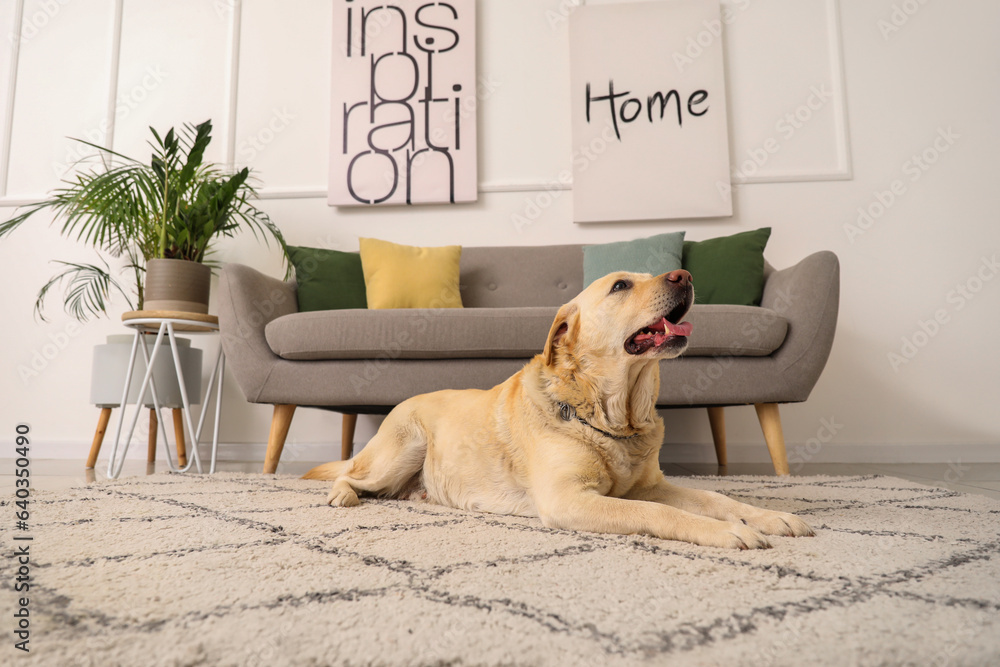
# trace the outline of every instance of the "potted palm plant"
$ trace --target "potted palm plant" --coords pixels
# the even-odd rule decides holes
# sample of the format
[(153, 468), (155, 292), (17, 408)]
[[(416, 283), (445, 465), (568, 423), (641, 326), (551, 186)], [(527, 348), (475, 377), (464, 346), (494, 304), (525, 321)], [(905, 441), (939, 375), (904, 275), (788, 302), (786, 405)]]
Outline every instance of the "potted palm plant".
[[(78, 139), (98, 152), (85, 160), (97, 162), (92, 169), (79, 171), (45, 199), (29, 205), (12, 218), (0, 224), (0, 240), (40, 212), (49, 211), (62, 225), (61, 233), (93, 247), (99, 258), (92, 263), (58, 261), (61, 270), (40, 289), (35, 304), (35, 315), (44, 321), (44, 299), (54, 287), (64, 286), (64, 310), (81, 322), (108, 314), (112, 293), (121, 294), (132, 310), (168, 310), (207, 313), (211, 269), (206, 260), (213, 240), (249, 230), (258, 238), (277, 240), (287, 262), (287, 251), (281, 231), (252, 202), (256, 195), (248, 167), (231, 174), (203, 159), (211, 138), (211, 120), (195, 126), (187, 125), (178, 133), (171, 129), (162, 135), (152, 128), (151, 157), (147, 164), (103, 147)], [(95, 347), (91, 402), (102, 407), (119, 403), (123, 388), (122, 374), (110, 370), (125, 367), (130, 351), (129, 337), (108, 336), (108, 344)], [(154, 381), (161, 390), (161, 404), (170, 408), (180, 404), (181, 399), (170, 355), (160, 355), (154, 371)], [(179, 339), (184, 378), (200, 378), (201, 352)], [(200, 383), (196, 382), (187, 389), (196, 404)], [(174, 289), (195, 286), (195, 296)], [(137, 393), (138, 377), (130, 391)]]
[[(98, 168), (78, 173), (43, 200), (30, 205), (12, 219), (0, 224), (0, 240), (41, 211), (50, 211), (62, 224), (62, 234), (92, 246), (99, 253), (100, 263), (58, 262), (63, 269), (40, 289), (35, 306), (36, 314), (44, 320), (43, 305), (48, 292), (57, 285), (65, 285), (64, 308), (82, 322), (93, 316), (106, 315), (111, 292), (121, 293), (133, 309), (166, 310), (207, 313), (211, 267), (205, 260), (213, 241), (248, 229), (258, 238), (273, 238), (288, 258), (283, 235), (266, 214), (252, 203), (257, 194), (249, 181), (249, 167), (231, 174), (203, 159), (211, 138), (211, 120), (197, 125), (185, 125), (180, 133), (171, 129), (162, 135), (152, 128), (151, 157), (147, 164), (93, 143), (77, 140), (97, 150)], [(125, 261), (119, 271), (128, 275), (136, 301), (108, 263), (107, 256)]]

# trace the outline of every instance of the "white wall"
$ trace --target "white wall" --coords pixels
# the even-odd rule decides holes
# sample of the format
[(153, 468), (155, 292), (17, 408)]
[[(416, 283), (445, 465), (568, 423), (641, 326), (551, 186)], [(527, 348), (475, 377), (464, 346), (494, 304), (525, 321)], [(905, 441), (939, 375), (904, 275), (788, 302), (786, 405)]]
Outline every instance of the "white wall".
[[(733, 0), (734, 20), (725, 31), (734, 168), (809, 94), (810, 66), (836, 84), (842, 71), (843, 93), (809, 121), (751, 181), (734, 188), (735, 215), (728, 219), (577, 226), (571, 222), (571, 189), (552, 189), (570, 160), (566, 23), (569, 0), (480, 0), (480, 201), (472, 206), (339, 210), (325, 205), (331, 6), (327, 0), (173, 0), (24, 0), (15, 94), (11, 96), (12, 22), (21, 0), (0, 3), (0, 104), (0, 129), (0, 218), (53, 187), (72, 154), (67, 135), (105, 141), (109, 106), (115, 108), (114, 147), (127, 153), (142, 151), (148, 124), (159, 128), (212, 117), (217, 125), (213, 159), (255, 166), (269, 198), (263, 204), (293, 244), (355, 249), (359, 234), (405, 243), (462, 245), (596, 243), (682, 229), (694, 240), (770, 225), (774, 229), (766, 257), (781, 268), (820, 248), (834, 250), (843, 262), (840, 322), (832, 357), (809, 402), (782, 408), (789, 451), (816, 460), (1000, 460), (1000, 356), (994, 343), (1000, 322), (1000, 280), (988, 261), (1000, 251), (998, 141), (1000, 45), (992, 35), (1000, 21), (1000, 5), (992, 0)], [(85, 457), (98, 414), (87, 402), (92, 346), (122, 329), (116, 318), (78, 326), (51, 301), (46, 324), (31, 319), (35, 293), (54, 271), (49, 259), (89, 259), (87, 253), (39, 221), (0, 244), (0, 311), (6, 317), (0, 349), (0, 442), (10, 443), (16, 422), (32, 424), (36, 457)], [(271, 410), (247, 404), (229, 380), (222, 433), (224, 458), (261, 458)], [(302, 409), (292, 427), (284, 459), (337, 457), (339, 417)], [(700, 410), (669, 411), (666, 459), (713, 460), (707, 421)], [(768, 460), (751, 408), (728, 410), (730, 446), (733, 460)], [(220, 246), (219, 257), (280, 274), (276, 255), (247, 237)], [(897, 180), (894, 200), (860, 235), (849, 235), (862, 207), (877, 211)], [(888, 354), (900, 354), (904, 338), (921, 344), (913, 358), (893, 369)], [(364, 441), (377, 423), (363, 417), (357, 437)], [(121, 40), (115, 73), (116, 15), (121, 10)], [(925, 153), (934, 163), (914, 172), (913, 157)], [(920, 328), (937, 315), (944, 321), (928, 336)], [(790, 177), (832, 179), (787, 182)]]

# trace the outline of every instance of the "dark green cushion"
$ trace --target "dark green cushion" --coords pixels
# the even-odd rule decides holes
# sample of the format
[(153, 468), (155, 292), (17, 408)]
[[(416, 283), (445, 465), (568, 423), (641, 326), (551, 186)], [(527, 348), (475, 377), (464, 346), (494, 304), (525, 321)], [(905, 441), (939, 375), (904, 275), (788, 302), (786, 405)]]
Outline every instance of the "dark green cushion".
[(333, 250), (289, 246), (288, 250), (291, 261), (295, 268), (298, 287), (297, 295), (299, 312), (360, 308), (367, 308), (365, 279), (359, 254)]
[(686, 241), (683, 245), (683, 268), (692, 273), (696, 304), (730, 304), (752, 306), (760, 305), (763, 289), (764, 258), (763, 253), (772, 229), (768, 227), (748, 232), (696, 242)]
[(625, 271), (658, 275), (682, 268), (682, 249), (685, 231), (660, 234), (646, 238), (629, 241), (587, 246), (584, 249), (584, 287), (589, 286), (594, 280), (616, 271)]

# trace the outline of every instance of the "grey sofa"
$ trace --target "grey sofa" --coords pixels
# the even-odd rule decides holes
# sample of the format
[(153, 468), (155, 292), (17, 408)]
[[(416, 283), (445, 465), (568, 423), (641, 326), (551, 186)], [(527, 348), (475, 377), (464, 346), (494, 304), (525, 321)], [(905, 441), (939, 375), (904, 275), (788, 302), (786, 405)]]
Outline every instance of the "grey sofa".
[[(508, 378), (541, 349), (558, 307), (572, 298), (583, 288), (582, 245), (463, 248), (460, 285), (464, 309), (358, 310), (298, 312), (295, 282), (275, 279), (244, 265), (228, 264), (221, 271), (219, 309), (221, 336), (228, 366), (248, 401), (275, 406), (263, 472), (275, 472), (296, 407), (316, 407), (344, 413), (341, 457), (351, 456), (356, 414), (383, 414), (411, 395), (449, 388), (489, 388)], [(723, 407), (754, 404), (777, 474), (789, 473), (777, 404), (806, 401), (825, 364), (833, 342), (839, 303), (839, 262), (832, 252), (813, 253), (793, 266), (778, 271), (767, 266), (761, 307), (695, 305), (687, 319), (695, 325), (689, 348), (681, 358), (662, 362), (659, 407), (707, 407), (719, 464), (726, 465)]]

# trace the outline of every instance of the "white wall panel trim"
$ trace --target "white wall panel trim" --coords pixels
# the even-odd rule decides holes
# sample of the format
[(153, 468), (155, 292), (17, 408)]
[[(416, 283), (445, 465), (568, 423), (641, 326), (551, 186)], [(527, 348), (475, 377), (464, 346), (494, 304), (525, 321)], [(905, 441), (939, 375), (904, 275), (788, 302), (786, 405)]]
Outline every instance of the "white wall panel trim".
[(258, 190), (258, 195), (261, 200), (302, 199), (319, 198), (326, 199), (328, 194), (326, 187), (316, 187), (312, 188), (304, 187), (274, 187), (272, 188), (263, 188)]
[(226, 127), (224, 152), (227, 166), (231, 169), (235, 166), (235, 156), (237, 145), (237, 118), (241, 45), (242, 13), (242, 0), (231, 0), (230, 7), (231, 11), (228, 38), (229, 51), (228, 56), (228, 77), (226, 87), (228, 94), (225, 119)]
[[(118, 86), (120, 71), (120, 57), (122, 38), (122, 31), (124, 7), (124, 0), (116, 0), (113, 16), (109, 64), (108, 87), (108, 97), (106, 115), (106, 128), (104, 146), (109, 149), (113, 149), (114, 141), (118, 96)], [(102, 156), (107, 164), (107, 155)]]
[(10, 67), (7, 93), (4, 102), (3, 133), (0, 139), (0, 202), (6, 196), (11, 155), (11, 144), (13, 133), (13, 119), (19, 56), (23, 25), (24, 0), (16, 0), (12, 25), (13, 31), (9, 40), (10, 48)]
[(748, 184), (843, 180), (849, 180), (853, 177), (848, 122), (846, 96), (846, 83), (843, 64), (843, 43), (838, 0), (825, 0), (826, 33), (827, 41), (827, 63), (832, 90), (835, 138), (837, 154), (837, 164), (829, 169), (811, 170), (761, 171), (751, 176), (745, 176), (733, 183), (734, 187)]
[(0, 207), (10, 207), (14, 208), (28, 205), (37, 202), (43, 198), (44, 194), (37, 195), (39, 196), (29, 198), (21, 197), (0, 197)]
[(572, 182), (563, 182), (559, 181), (555, 182), (545, 181), (529, 181), (527, 182), (512, 182), (480, 183), (479, 190), (480, 193), (529, 192), (540, 191), (573, 190)]
[[(478, 189), (478, 193), (508, 193), (554, 191), (567, 191), (572, 189), (572, 184), (568, 183), (537, 181), (539, 182), (501, 183), (481, 183)], [(291, 187), (260, 188), (258, 192), (260, 200), (321, 199), (327, 198), (328, 193), (326, 187)], [(0, 197), (0, 208), (7, 207), (17, 207), (27, 205), (42, 199), (45, 194), (40, 194), (34, 197)]]

